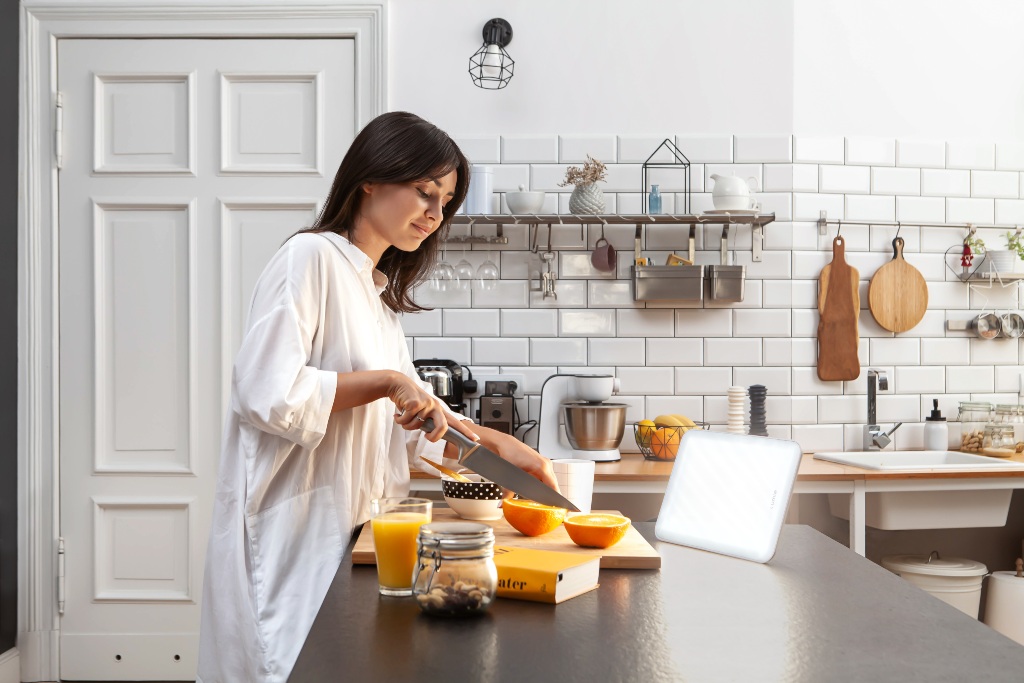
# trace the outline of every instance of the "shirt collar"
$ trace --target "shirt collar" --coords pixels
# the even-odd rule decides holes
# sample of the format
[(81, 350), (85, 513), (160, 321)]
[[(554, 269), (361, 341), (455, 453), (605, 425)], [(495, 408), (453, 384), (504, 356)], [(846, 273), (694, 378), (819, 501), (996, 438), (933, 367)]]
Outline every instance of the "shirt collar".
[(358, 272), (370, 274), (378, 295), (382, 293), (389, 281), (386, 275), (378, 269), (374, 268), (372, 260), (360, 249), (356, 246), (345, 236), (329, 231), (319, 233), (336, 245), (339, 250), (352, 264)]

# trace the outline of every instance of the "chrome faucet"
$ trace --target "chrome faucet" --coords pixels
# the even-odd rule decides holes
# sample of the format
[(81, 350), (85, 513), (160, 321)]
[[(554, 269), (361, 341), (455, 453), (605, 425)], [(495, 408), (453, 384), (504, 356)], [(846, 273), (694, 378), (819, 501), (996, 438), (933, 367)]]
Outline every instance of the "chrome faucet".
[(877, 390), (888, 391), (887, 375), (884, 371), (875, 369), (867, 369), (867, 423), (863, 429), (863, 451), (875, 451), (883, 449), (891, 443), (891, 436), (903, 423), (897, 423), (889, 432), (884, 432), (877, 423), (876, 408), (876, 378), (877, 380)]

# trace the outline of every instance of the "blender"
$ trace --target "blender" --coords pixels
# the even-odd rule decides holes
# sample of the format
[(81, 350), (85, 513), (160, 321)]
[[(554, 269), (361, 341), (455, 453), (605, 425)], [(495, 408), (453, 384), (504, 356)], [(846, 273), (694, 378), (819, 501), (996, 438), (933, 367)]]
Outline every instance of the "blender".
[(603, 462), (619, 460), (621, 456), (618, 447), (623, 437), (627, 404), (605, 402), (618, 391), (619, 380), (610, 375), (554, 374), (545, 381), (541, 391), (540, 416), (538, 422), (538, 452), (550, 459), (576, 458)]

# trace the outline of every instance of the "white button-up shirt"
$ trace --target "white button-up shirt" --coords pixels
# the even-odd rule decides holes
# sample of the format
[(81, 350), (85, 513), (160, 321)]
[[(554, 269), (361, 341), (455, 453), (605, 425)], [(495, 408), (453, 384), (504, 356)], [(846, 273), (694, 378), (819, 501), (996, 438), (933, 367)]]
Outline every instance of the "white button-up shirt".
[(269, 262), (256, 285), (250, 308), (248, 327), (234, 364), (230, 409), (226, 421), (205, 575), (198, 677), (203, 683), (286, 680), (341, 560), (353, 530), (369, 518), (372, 498), (408, 494), (410, 464), (419, 468), (421, 454), (440, 462), (444, 442), (429, 443), (419, 431), (406, 431), (393, 422), (394, 404), (386, 398), (332, 414), (339, 372), (396, 369), (418, 380), (397, 314), (383, 305), (379, 295), (388, 281), (367, 256), (345, 238), (333, 233), (305, 233), (290, 238)]

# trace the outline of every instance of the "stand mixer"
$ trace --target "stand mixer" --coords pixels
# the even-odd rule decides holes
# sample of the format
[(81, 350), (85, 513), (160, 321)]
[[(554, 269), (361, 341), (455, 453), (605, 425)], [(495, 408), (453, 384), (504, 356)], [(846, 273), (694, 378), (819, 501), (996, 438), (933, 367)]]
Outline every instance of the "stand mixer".
[(620, 460), (618, 447), (623, 435), (627, 404), (605, 403), (618, 390), (619, 380), (609, 375), (589, 375), (555, 374), (546, 379), (541, 391), (540, 417), (538, 421), (538, 452), (550, 459), (576, 458), (602, 462)]

